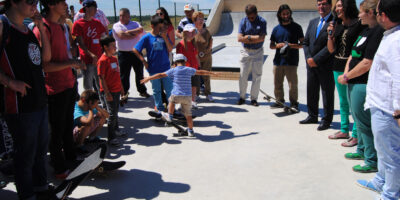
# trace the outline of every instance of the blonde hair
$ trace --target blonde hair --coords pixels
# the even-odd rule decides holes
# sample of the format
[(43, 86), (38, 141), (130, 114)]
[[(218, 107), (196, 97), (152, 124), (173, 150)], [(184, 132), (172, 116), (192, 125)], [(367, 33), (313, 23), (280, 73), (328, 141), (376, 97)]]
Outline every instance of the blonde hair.
[(370, 10), (373, 11), (374, 14), (375, 12), (374, 13), (375, 10), (376, 8), (379, 1), (380, 0), (365, 0), (360, 3), (360, 8), (362, 8), (365, 12), (369, 12)]
[(200, 12), (201, 11), (197, 11), (193, 13), (192, 18), (193, 24), (196, 20), (196, 19), (200, 17), (200, 18), (204, 18), (204, 13)]
[(188, 36), (186, 35), (191, 32), (187, 31), (183, 31), (182, 37), (184, 45), (185, 50), (187, 50), (187, 42), (192, 42), (194, 38), (194, 36), (191, 41), (188, 41), (186, 40)]

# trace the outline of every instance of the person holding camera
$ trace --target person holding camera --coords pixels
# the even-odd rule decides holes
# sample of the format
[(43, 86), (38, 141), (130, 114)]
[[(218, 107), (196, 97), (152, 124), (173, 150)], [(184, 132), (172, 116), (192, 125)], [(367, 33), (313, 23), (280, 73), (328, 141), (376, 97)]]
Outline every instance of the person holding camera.
[[(287, 4), (283, 4), (278, 8), (277, 16), (279, 24), (272, 30), (270, 48), (276, 50), (275, 56), (273, 61), (274, 63), (273, 71), (274, 77), (274, 92), (276, 100), (285, 103), (284, 96), (283, 83), (285, 75), (289, 84), (289, 94), (290, 106), (298, 110), (298, 85), (297, 68), (299, 60), (299, 49), (302, 48), (302, 43), (304, 39), (303, 31), (300, 25), (293, 21), (292, 15), (292, 11)], [(270, 106), (278, 108), (283, 106), (278, 103), (275, 103)]]

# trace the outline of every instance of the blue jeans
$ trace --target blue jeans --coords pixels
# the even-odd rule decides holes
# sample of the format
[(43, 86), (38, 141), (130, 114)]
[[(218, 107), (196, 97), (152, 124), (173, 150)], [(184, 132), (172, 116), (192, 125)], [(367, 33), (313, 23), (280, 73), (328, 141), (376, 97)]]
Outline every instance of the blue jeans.
[(378, 171), (372, 181), (374, 185), (378, 190), (382, 191), (381, 196), (384, 200), (398, 200), (400, 197), (400, 128), (396, 120), (394, 120), (391, 114), (386, 113), (381, 110), (377, 108), (371, 108), (371, 114), (372, 128), (374, 136), (375, 147), (377, 151), (378, 157)]
[(164, 78), (153, 80), (151, 80), (152, 85), (153, 95), (155, 103), (155, 107), (156, 106), (158, 111), (164, 111), (164, 108), (162, 100), (161, 92), (161, 82), (163, 85), (163, 87), (166, 93), (167, 99), (169, 99), (173, 87), (172, 80), (168, 77), (164, 77)]
[(6, 119), (9, 130), (12, 135), (14, 143), (14, 158), (15, 182), (19, 198), (24, 199), (31, 198), (35, 195), (35, 191), (42, 191), (47, 189), (47, 173), (46, 168), (47, 164), (46, 159), (49, 138), (48, 129), (48, 114), (47, 107), (37, 112), (6, 115)]

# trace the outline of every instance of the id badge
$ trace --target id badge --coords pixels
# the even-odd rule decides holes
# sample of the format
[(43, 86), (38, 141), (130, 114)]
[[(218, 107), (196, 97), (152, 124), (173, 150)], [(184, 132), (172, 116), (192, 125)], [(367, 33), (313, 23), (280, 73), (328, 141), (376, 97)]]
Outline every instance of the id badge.
[(93, 44), (99, 44), (99, 39), (93, 39)]
[(117, 64), (115, 63), (111, 63), (111, 67), (112, 69), (116, 69), (117, 68)]

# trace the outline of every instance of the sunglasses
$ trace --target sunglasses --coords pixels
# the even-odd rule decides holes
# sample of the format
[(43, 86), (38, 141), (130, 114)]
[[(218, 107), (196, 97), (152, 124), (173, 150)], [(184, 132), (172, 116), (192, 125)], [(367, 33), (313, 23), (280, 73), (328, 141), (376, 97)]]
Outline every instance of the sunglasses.
[(161, 16), (165, 15), (163, 14), (165, 13), (156, 13), (156, 15)]
[(39, 0), (25, 0), (25, 3), (29, 5), (37, 5)]

